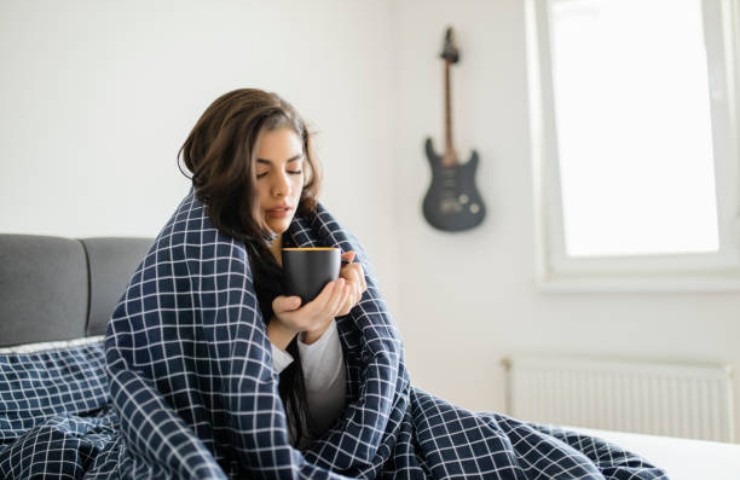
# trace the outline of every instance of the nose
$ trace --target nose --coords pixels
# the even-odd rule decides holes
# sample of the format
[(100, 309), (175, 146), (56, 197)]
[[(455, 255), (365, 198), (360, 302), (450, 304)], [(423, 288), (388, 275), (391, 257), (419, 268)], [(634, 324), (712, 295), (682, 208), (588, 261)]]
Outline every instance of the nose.
[(271, 192), (273, 196), (278, 197), (282, 197), (286, 196), (290, 194), (290, 182), (287, 173), (281, 172), (274, 176), (274, 180), (271, 187)]

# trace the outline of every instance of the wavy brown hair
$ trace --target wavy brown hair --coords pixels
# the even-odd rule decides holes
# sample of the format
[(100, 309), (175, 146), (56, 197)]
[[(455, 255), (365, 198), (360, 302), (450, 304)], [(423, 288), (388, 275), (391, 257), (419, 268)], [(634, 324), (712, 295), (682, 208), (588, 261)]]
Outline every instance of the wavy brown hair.
[(209, 217), (216, 228), (237, 239), (271, 238), (271, 233), (264, 222), (259, 208), (255, 182), (256, 164), (255, 160), (257, 143), (263, 131), (271, 131), (287, 127), (293, 130), (301, 139), (306, 162), (304, 185), (296, 214), (300, 215), (316, 209), (321, 183), (321, 171), (312, 144), (312, 135), (308, 130), (304, 121), (293, 106), (276, 94), (256, 89), (238, 89), (222, 95), (211, 104), (202, 115), (179, 151), (178, 157), (189, 171), (192, 182), (197, 196), (206, 206)]
[[(203, 202), (210, 219), (216, 228), (230, 236), (243, 241), (247, 249), (254, 277), (254, 284), (261, 312), (267, 324), (274, 318), (272, 302), (276, 296), (283, 294), (283, 278), (282, 271), (268, 248), (268, 241), (274, 238), (275, 233), (270, 231), (263, 219), (256, 189), (256, 156), (257, 142), (263, 132), (286, 128), (292, 129), (301, 139), (306, 162), (304, 166), (304, 183), (296, 214), (301, 215), (316, 210), (321, 181), (320, 165), (312, 147), (312, 135), (308, 130), (304, 121), (293, 106), (276, 94), (256, 89), (239, 89), (225, 94), (214, 101), (202, 115), (178, 153), (181, 171), (192, 180), (196, 196)], [(308, 415), (304, 380), (296, 336), (286, 349), (295, 360), (280, 373), (279, 392), (289, 418), (293, 443), (297, 445), (303, 436), (303, 424)], [(185, 165), (190, 175), (183, 171), (181, 163)]]

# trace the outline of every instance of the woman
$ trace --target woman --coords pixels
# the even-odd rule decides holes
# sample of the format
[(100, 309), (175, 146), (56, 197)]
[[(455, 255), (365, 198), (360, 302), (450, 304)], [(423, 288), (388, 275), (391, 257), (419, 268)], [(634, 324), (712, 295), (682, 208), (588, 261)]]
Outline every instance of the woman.
[[(246, 88), (222, 96), (208, 108), (181, 149), (182, 160), (192, 174), (193, 191), (182, 201), (134, 276), (112, 317), (106, 340), (106, 361), (113, 401), (121, 419), (122, 434), (117, 466), (120, 476), (176, 478), (314, 478), (628, 479), (664, 478), (663, 473), (632, 454), (598, 440), (562, 430), (529, 424), (498, 414), (479, 414), (451, 405), (410, 385), (400, 339), (359, 243), (317, 201), (320, 176), (309, 133), (295, 110), (277, 95)], [(341, 247), (346, 262), (339, 279), (327, 285), (316, 299), (302, 306), (298, 298), (281, 295), (281, 247), (322, 245)]]
[[(346, 315), (359, 301), (366, 287), (360, 263), (352, 263), (354, 252), (346, 252), (341, 256), (348, 264), (342, 268), (338, 281), (328, 284), (317, 298), (306, 305), (300, 305), (301, 298), (282, 296), (281, 276), (283, 237), (297, 212), (304, 214), (315, 211), (321, 182), (318, 163), (310, 144), (310, 136), (305, 124), (292, 106), (277, 96), (258, 90), (237, 90), (221, 97), (204, 113), (181, 149), (180, 155), (191, 175), (199, 198), (209, 204), (209, 216), (216, 227), (245, 242), (249, 249), (251, 266), (255, 274), (255, 285), (270, 341), (276, 369), (280, 374), (280, 395), (285, 404), (294, 443), (304, 445), (324, 432), (337, 416), (344, 400), (344, 364), (334, 321), (335, 317)], [(317, 342), (325, 334), (324, 341)]]

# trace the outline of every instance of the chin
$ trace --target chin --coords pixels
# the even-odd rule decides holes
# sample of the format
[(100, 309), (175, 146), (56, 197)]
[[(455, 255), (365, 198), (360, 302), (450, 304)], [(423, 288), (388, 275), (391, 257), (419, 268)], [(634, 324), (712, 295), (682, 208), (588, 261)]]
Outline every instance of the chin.
[(289, 221), (268, 221), (267, 224), (268, 226), (275, 234), (280, 235), (287, 231), (289, 226), (291, 222)]

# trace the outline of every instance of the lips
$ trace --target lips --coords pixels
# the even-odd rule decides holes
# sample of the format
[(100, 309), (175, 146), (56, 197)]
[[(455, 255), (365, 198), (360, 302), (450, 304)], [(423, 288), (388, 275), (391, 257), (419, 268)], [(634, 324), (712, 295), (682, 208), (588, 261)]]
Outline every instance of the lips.
[(286, 205), (281, 206), (270, 209), (267, 209), (266, 212), (267, 216), (271, 218), (284, 218), (288, 216), (293, 209)]

